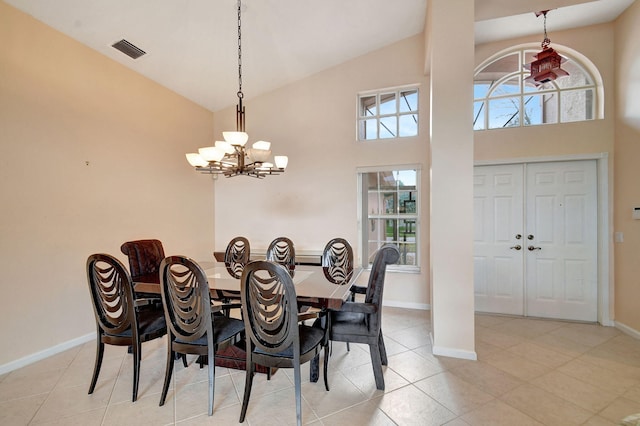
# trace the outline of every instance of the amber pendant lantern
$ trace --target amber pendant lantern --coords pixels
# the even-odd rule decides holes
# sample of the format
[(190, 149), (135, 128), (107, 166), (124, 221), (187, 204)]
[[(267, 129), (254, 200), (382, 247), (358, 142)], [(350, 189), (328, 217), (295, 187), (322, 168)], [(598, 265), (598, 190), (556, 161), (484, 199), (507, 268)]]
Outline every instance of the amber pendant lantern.
[(544, 39), (541, 44), (542, 51), (533, 56), (537, 59), (529, 64), (523, 66), (530, 71), (530, 75), (524, 81), (532, 83), (536, 86), (539, 86), (561, 77), (568, 76), (568, 72), (561, 68), (561, 64), (567, 59), (559, 55), (554, 49), (550, 47), (550, 40), (547, 35), (546, 24), (546, 18), (548, 10), (536, 12), (536, 16), (544, 15)]

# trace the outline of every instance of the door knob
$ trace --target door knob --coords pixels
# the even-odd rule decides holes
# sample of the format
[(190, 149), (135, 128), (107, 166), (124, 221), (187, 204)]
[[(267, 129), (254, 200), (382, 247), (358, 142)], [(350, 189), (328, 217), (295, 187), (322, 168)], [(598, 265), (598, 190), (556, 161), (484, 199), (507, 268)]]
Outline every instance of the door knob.
[(519, 250), (523, 249), (522, 248), (521, 245), (516, 245), (511, 247), (510, 248), (510, 249)]
[(531, 246), (528, 246), (528, 250), (531, 251), (537, 250), (541, 250), (541, 247), (534, 247), (533, 245), (529, 245)]
[(530, 234), (527, 236), (528, 241), (529, 240), (533, 240), (534, 239), (534, 235)]
[(518, 239), (518, 240), (522, 238), (522, 235), (520, 234), (516, 234), (515, 238)]

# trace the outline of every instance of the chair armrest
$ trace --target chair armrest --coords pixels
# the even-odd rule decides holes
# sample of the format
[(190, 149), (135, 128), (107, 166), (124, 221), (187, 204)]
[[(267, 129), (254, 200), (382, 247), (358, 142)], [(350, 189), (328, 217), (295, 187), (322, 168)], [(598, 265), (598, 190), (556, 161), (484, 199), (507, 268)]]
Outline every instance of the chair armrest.
[(312, 309), (302, 312), (298, 313), (298, 322), (302, 322), (311, 319), (316, 319), (326, 315), (326, 311), (317, 310), (313, 308), (310, 308)]
[(368, 314), (372, 314), (376, 313), (378, 309), (377, 305), (369, 303), (351, 302), (345, 302), (339, 311), (346, 312), (350, 312)]
[(357, 294), (366, 294), (367, 288), (368, 287), (362, 286), (353, 285), (350, 290), (352, 293)]

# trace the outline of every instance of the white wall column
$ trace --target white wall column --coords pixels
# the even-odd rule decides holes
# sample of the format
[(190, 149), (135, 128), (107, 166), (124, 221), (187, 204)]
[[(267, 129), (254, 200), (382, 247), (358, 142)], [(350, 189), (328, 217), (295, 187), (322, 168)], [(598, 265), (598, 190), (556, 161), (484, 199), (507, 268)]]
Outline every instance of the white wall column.
[(474, 0), (430, 0), (428, 4), (427, 31), (427, 54), (430, 58), (431, 108), (430, 128), (431, 166), (431, 211), (430, 230), (432, 331), (434, 354), (469, 359), (477, 359), (474, 342), (473, 228), (473, 131), (472, 126), (473, 106), (474, 36)]

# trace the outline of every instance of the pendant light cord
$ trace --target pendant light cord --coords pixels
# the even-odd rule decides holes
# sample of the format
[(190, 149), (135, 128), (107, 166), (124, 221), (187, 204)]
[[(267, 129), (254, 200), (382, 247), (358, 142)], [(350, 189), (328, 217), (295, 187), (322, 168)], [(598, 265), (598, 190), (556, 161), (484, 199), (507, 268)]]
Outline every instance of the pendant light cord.
[(238, 10), (237, 14), (238, 28), (238, 77), (239, 89), (237, 93), (238, 98), (241, 99), (243, 98), (242, 85), (242, 53), (241, 30), (241, 0), (238, 0)]

